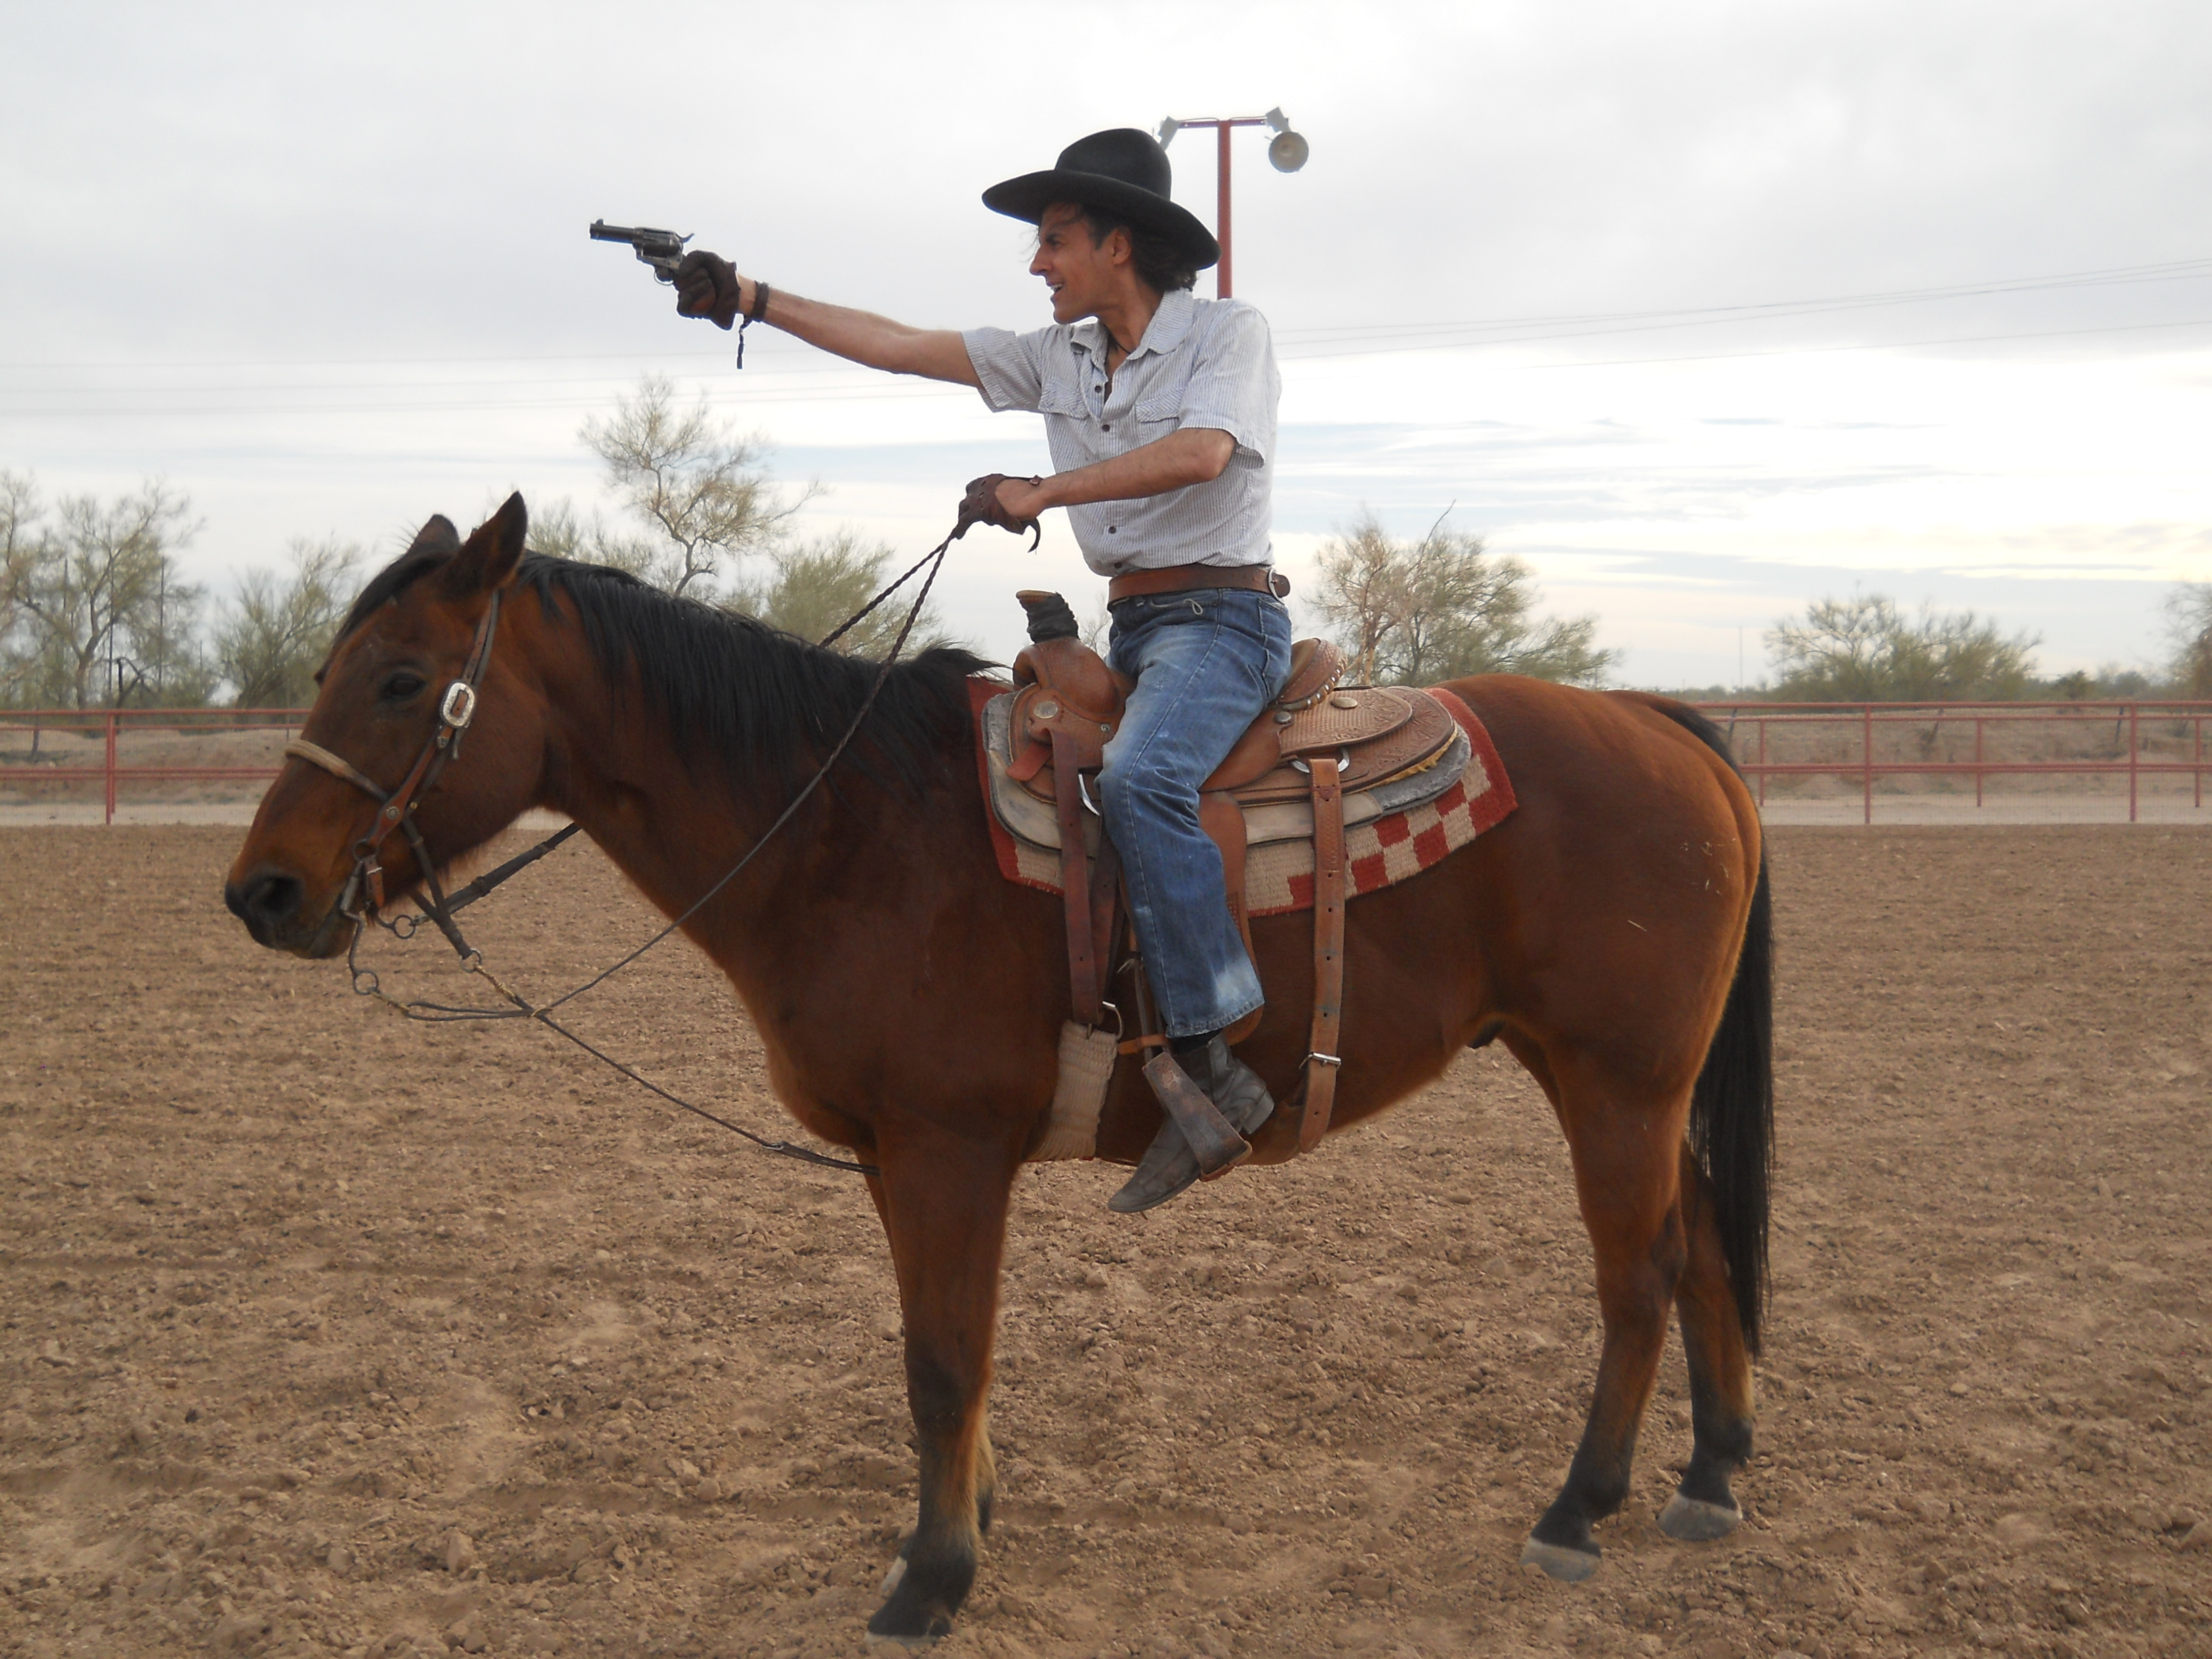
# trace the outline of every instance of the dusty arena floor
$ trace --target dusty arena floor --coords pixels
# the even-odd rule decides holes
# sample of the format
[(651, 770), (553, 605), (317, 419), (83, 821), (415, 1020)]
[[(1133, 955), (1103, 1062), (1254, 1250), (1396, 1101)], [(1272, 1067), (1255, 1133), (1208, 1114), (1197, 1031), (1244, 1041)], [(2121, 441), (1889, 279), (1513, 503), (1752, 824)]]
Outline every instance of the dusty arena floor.
[[(1669, 1357), (1627, 1513), (1603, 1529), (1604, 1570), (1575, 1589), (1518, 1570), (1519, 1541), (1560, 1477), (1592, 1375), (1595, 1310), (1559, 1137), (1534, 1087), (1494, 1050), (1468, 1056), (1437, 1089), (1297, 1167), (1235, 1176), (1146, 1218), (1109, 1218), (1106, 1168), (1042, 1170), (1018, 1191), (995, 1406), (1003, 1507), (964, 1625), (938, 1652), (958, 1656), (2212, 1653), (2212, 1386), (2205, 1201), (2212, 842), (2184, 830), (1780, 830), (1780, 1193), (1759, 1459), (1738, 1483), (1750, 1523), (1720, 1545), (1675, 1546), (1651, 1524), (1689, 1441), (1678, 1354)], [(520, 1030), (410, 1027), (348, 994), (343, 971), (255, 950), (217, 902), (235, 829), (0, 831), (0, 1651), (11, 1655), (851, 1655), (913, 1498), (892, 1291), (875, 1221), (854, 1180), (763, 1158)], [(678, 947), (592, 1002), (582, 1023), (670, 1085), (775, 1129), (747, 1026), (712, 973)], [(647, 918), (595, 854), (565, 850), (473, 924), (495, 960), (544, 988), (642, 934)], [(459, 988), (428, 941), (386, 970), (418, 990)]]

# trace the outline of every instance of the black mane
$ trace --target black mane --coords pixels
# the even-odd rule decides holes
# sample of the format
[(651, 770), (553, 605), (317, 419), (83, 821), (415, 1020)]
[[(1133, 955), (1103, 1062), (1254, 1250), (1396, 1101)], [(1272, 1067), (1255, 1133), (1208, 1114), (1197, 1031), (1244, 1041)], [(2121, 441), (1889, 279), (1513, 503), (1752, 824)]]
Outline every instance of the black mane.
[(332, 637), (332, 652), (381, 607), (396, 599), (421, 577), (448, 562), (454, 556), (458, 544), (443, 545), (419, 541), (370, 578), (357, 596)]
[[(560, 617), (556, 593), (572, 601), (596, 661), (617, 689), (635, 683), (648, 706), (666, 720), (676, 747), (688, 760), (709, 756), (735, 781), (769, 775), (787, 783), (811, 770), (849, 726), (875, 678), (880, 663), (823, 648), (750, 617), (665, 594), (623, 571), (534, 552), (525, 555), (515, 585), (534, 589), (549, 617)], [(966, 678), (992, 665), (964, 649), (940, 646), (895, 665), (857, 742), (862, 762), (878, 756), (912, 787), (938, 769), (951, 739), (969, 724)]]

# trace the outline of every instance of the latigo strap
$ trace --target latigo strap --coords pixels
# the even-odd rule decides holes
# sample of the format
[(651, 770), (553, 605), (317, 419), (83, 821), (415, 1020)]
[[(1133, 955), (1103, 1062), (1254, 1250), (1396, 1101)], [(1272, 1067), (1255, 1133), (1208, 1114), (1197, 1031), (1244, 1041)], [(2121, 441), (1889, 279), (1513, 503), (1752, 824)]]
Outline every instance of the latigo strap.
[(1315, 975), (1310, 1050), (1305, 1064), (1305, 1099), (1299, 1127), (1299, 1151), (1310, 1152), (1328, 1131), (1340, 1062), (1338, 1050), (1343, 982), (1346, 873), (1346, 840), (1337, 759), (1330, 755), (1310, 756), (1315, 842)]

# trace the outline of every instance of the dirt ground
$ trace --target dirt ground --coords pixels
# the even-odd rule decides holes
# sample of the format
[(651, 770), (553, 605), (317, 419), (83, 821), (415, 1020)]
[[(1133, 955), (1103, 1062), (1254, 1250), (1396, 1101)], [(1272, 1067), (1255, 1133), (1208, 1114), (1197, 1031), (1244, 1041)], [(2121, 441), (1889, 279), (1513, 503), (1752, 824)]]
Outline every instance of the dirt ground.
[[(2087, 829), (1779, 830), (1781, 1174), (1759, 1457), (1739, 1483), (1749, 1523), (1719, 1545), (1673, 1545), (1651, 1523), (1689, 1442), (1678, 1352), (1648, 1422), (1635, 1492), (1588, 1585), (1565, 1588), (1516, 1568), (1518, 1544), (1561, 1476), (1593, 1373), (1595, 1310), (1560, 1139), (1534, 1087), (1494, 1050), (1468, 1054), (1436, 1089), (1295, 1167), (1237, 1176), (1145, 1218), (1109, 1217), (1108, 1168), (1042, 1168), (1018, 1193), (994, 1413), (1003, 1506), (965, 1621), (940, 1655), (1930, 1654), (2212, 1654), (2212, 1352), (2207, 1350), (2206, 1088), (2212, 841), (2190, 830)], [(851, 1655), (913, 1500), (893, 1293), (876, 1224), (856, 1180), (765, 1158), (518, 1029), (412, 1027), (349, 994), (342, 969), (262, 953), (218, 905), (234, 829), (0, 831), (0, 1654)], [(746, 1024), (714, 975), (679, 945), (593, 999), (581, 1024), (672, 1085), (769, 1130), (780, 1127)], [(495, 963), (543, 990), (641, 936), (648, 918), (595, 853), (566, 849), (473, 924)], [(385, 963), (394, 983), (458, 989), (428, 940)]]

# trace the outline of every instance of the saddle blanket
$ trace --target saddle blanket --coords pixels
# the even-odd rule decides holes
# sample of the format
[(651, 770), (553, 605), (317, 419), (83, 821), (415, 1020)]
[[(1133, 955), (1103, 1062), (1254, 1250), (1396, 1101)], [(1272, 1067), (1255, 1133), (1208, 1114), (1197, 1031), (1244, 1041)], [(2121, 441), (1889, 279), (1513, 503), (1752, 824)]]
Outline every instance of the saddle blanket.
[[(1353, 897), (1408, 879), (1504, 820), (1516, 805), (1511, 785), (1486, 730), (1465, 702), (1447, 690), (1430, 690), (1461, 727), (1454, 743), (1435, 767), (1345, 798), (1348, 894)], [(1008, 881), (1054, 893), (1060, 891), (1058, 828), (1054, 812), (1005, 775), (1012, 752), (1012, 690), (1003, 683), (978, 677), (969, 679), (971, 707), (976, 717), (978, 773), (990, 807), (990, 830), (1001, 875)], [(1256, 917), (1311, 909), (1315, 899), (1311, 805), (1302, 802), (1248, 807), (1247, 913)], [(1086, 806), (1084, 828), (1095, 848), (1099, 820)]]

